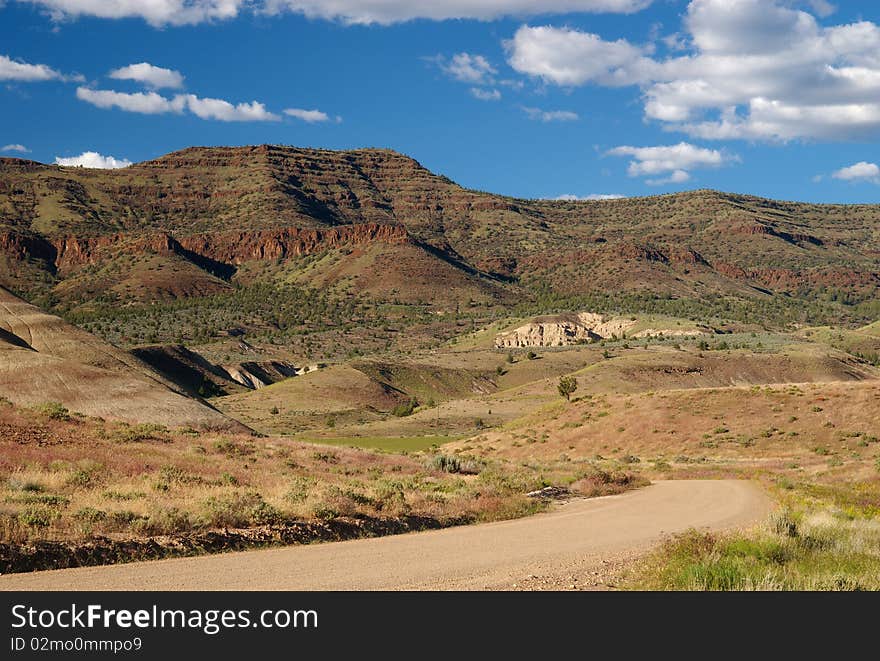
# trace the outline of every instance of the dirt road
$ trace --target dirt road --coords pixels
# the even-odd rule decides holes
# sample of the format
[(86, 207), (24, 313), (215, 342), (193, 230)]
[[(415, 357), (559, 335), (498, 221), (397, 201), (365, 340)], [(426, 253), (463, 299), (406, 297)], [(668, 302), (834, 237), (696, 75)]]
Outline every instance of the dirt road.
[(570, 501), (540, 515), (517, 520), (381, 538), (109, 566), (0, 576), (0, 590), (264, 590), (503, 589), (529, 586), (559, 588), (580, 587), (612, 559), (643, 552), (668, 534), (692, 528), (724, 529), (755, 523), (771, 511), (771, 501), (754, 485), (745, 481), (663, 481), (641, 490), (605, 498)]

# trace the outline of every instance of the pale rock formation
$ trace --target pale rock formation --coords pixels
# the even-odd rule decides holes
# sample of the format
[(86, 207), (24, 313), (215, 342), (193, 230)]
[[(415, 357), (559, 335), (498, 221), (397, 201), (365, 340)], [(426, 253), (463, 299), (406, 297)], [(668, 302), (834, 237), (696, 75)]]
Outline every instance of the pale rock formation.
[(712, 333), (711, 329), (701, 327), (680, 329), (645, 329), (629, 336), (629, 331), (637, 325), (637, 320), (620, 317), (609, 318), (597, 313), (583, 312), (538, 317), (515, 329), (498, 335), (495, 340), (495, 348), (555, 347), (586, 343), (597, 340), (629, 337), (638, 338), (665, 336), (693, 336)]

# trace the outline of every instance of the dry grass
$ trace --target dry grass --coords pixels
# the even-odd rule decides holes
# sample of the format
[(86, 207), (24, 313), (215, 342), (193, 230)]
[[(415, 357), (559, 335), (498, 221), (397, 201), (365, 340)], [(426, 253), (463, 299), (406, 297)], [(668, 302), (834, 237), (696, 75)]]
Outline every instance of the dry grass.
[[(0, 417), (0, 542), (19, 546), (47, 539), (80, 544), (99, 538), (120, 540), (339, 519), (386, 520), (416, 517), (442, 525), (509, 518), (535, 512), (544, 506), (524, 494), (547, 485), (568, 485), (600, 474), (592, 465), (557, 462), (522, 465), (510, 461), (471, 461), (466, 453), (439, 460), (430, 453), (407, 456), (301, 443), (287, 439), (173, 431), (154, 425), (128, 426), (81, 418), (65, 419), (42, 410), (19, 410), (3, 404)], [(624, 475), (606, 481), (621, 490), (642, 484)]]
[(874, 504), (866, 508), (852, 506), (841, 508), (803, 493), (786, 495), (787, 509), (775, 515), (764, 525), (751, 531), (721, 535), (692, 531), (668, 542), (629, 577), (629, 588), (664, 590), (820, 590), (829, 591), (880, 590), (880, 522), (876, 515), (880, 494), (880, 480), (842, 488), (851, 492), (854, 501), (859, 499), (855, 492), (871, 491)]
[(880, 401), (880, 381), (846, 383), (803, 384), (683, 390), (629, 395), (588, 396), (571, 404), (561, 403), (523, 420), (509, 429), (485, 433), (480, 443), (462, 442), (473, 446), (476, 453), (518, 459), (526, 457), (555, 458), (563, 454), (573, 457), (636, 457), (645, 462), (663, 462), (678, 471), (689, 473), (716, 465), (747, 466), (772, 471), (789, 465), (796, 474), (819, 478), (823, 474), (861, 476), (876, 473), (874, 464), (880, 452), (880, 421), (875, 414)]

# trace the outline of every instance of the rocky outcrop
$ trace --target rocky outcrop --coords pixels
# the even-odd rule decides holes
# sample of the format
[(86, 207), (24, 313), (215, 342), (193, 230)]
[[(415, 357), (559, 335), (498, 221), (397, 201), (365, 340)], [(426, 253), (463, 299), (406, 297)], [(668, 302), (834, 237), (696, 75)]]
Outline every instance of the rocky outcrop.
[(599, 340), (601, 336), (593, 331), (593, 327), (604, 321), (601, 316), (590, 313), (574, 314), (539, 317), (524, 325), (496, 337), (494, 345), (498, 348), (551, 347), (559, 347)]
[(68, 237), (53, 240), (52, 244), (56, 253), (55, 264), (59, 271), (95, 263), (107, 258), (110, 252), (114, 256), (121, 254), (137, 254), (147, 252), (158, 254), (167, 254), (179, 251), (180, 245), (170, 234), (159, 232), (141, 236), (115, 235), (88, 238)]
[(880, 288), (880, 273), (861, 271), (853, 269), (821, 269), (745, 268), (721, 261), (712, 265), (716, 271), (732, 279), (752, 282), (772, 290), (794, 292), (804, 288), (828, 287), (855, 290)]
[(0, 253), (18, 260), (38, 259), (54, 263), (57, 253), (55, 247), (49, 242), (41, 237), (22, 233), (8, 231), (4, 232), (0, 231)]
[(51, 260), (59, 272), (99, 262), (113, 256), (145, 253), (164, 254), (177, 253), (188, 257), (194, 255), (222, 264), (236, 265), (253, 260), (275, 260), (304, 255), (347, 246), (373, 243), (402, 244), (411, 240), (403, 225), (366, 223), (325, 229), (284, 228), (273, 230), (198, 234), (177, 238), (166, 232), (155, 232), (137, 236), (117, 234), (94, 237), (63, 237), (49, 241), (12, 232), (0, 233), (0, 251), (17, 259), (39, 258)]
[(750, 219), (746, 219), (739, 221), (735, 221), (727, 224), (722, 231), (729, 234), (751, 236), (762, 235), (781, 239), (789, 243), (799, 245), (804, 243), (819, 246), (825, 244), (822, 240), (810, 234), (799, 232), (790, 232), (782, 230), (770, 223), (761, 221), (757, 221)]
[(219, 262), (235, 265), (254, 260), (276, 260), (313, 253), (345, 246), (374, 243), (401, 244), (411, 241), (403, 225), (366, 223), (325, 229), (284, 228), (280, 230), (202, 234), (179, 238), (179, 243), (184, 249)]
[(224, 365), (220, 368), (227, 374), (230, 379), (250, 389), (259, 389), (287, 378), (299, 375), (310, 370), (306, 368), (298, 368), (287, 361), (264, 361), (262, 362), (248, 362), (231, 365)]
[(712, 329), (705, 327), (671, 328), (648, 328), (630, 334), (631, 330), (639, 323), (634, 319), (622, 317), (607, 318), (599, 314), (587, 312), (539, 317), (515, 329), (498, 335), (495, 340), (495, 348), (557, 347), (588, 343), (597, 340), (630, 337), (637, 338), (671, 336), (684, 337), (713, 333)]

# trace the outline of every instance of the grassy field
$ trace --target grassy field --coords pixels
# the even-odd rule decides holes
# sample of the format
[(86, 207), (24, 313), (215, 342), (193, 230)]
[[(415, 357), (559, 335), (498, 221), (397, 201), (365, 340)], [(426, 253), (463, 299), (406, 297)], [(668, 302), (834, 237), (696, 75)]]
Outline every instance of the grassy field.
[(815, 485), (786, 483), (779, 497), (784, 506), (764, 525), (750, 531), (721, 535), (692, 531), (668, 542), (629, 577), (626, 588), (655, 590), (824, 590), (837, 591), (880, 590), (880, 481), (848, 483), (817, 489)]
[(420, 452), (440, 447), (444, 444), (459, 440), (455, 437), (437, 436), (421, 436), (399, 437), (373, 436), (355, 436), (341, 437), (325, 436), (318, 438), (301, 437), (297, 439), (303, 442), (380, 450), (385, 452), (400, 453)]

